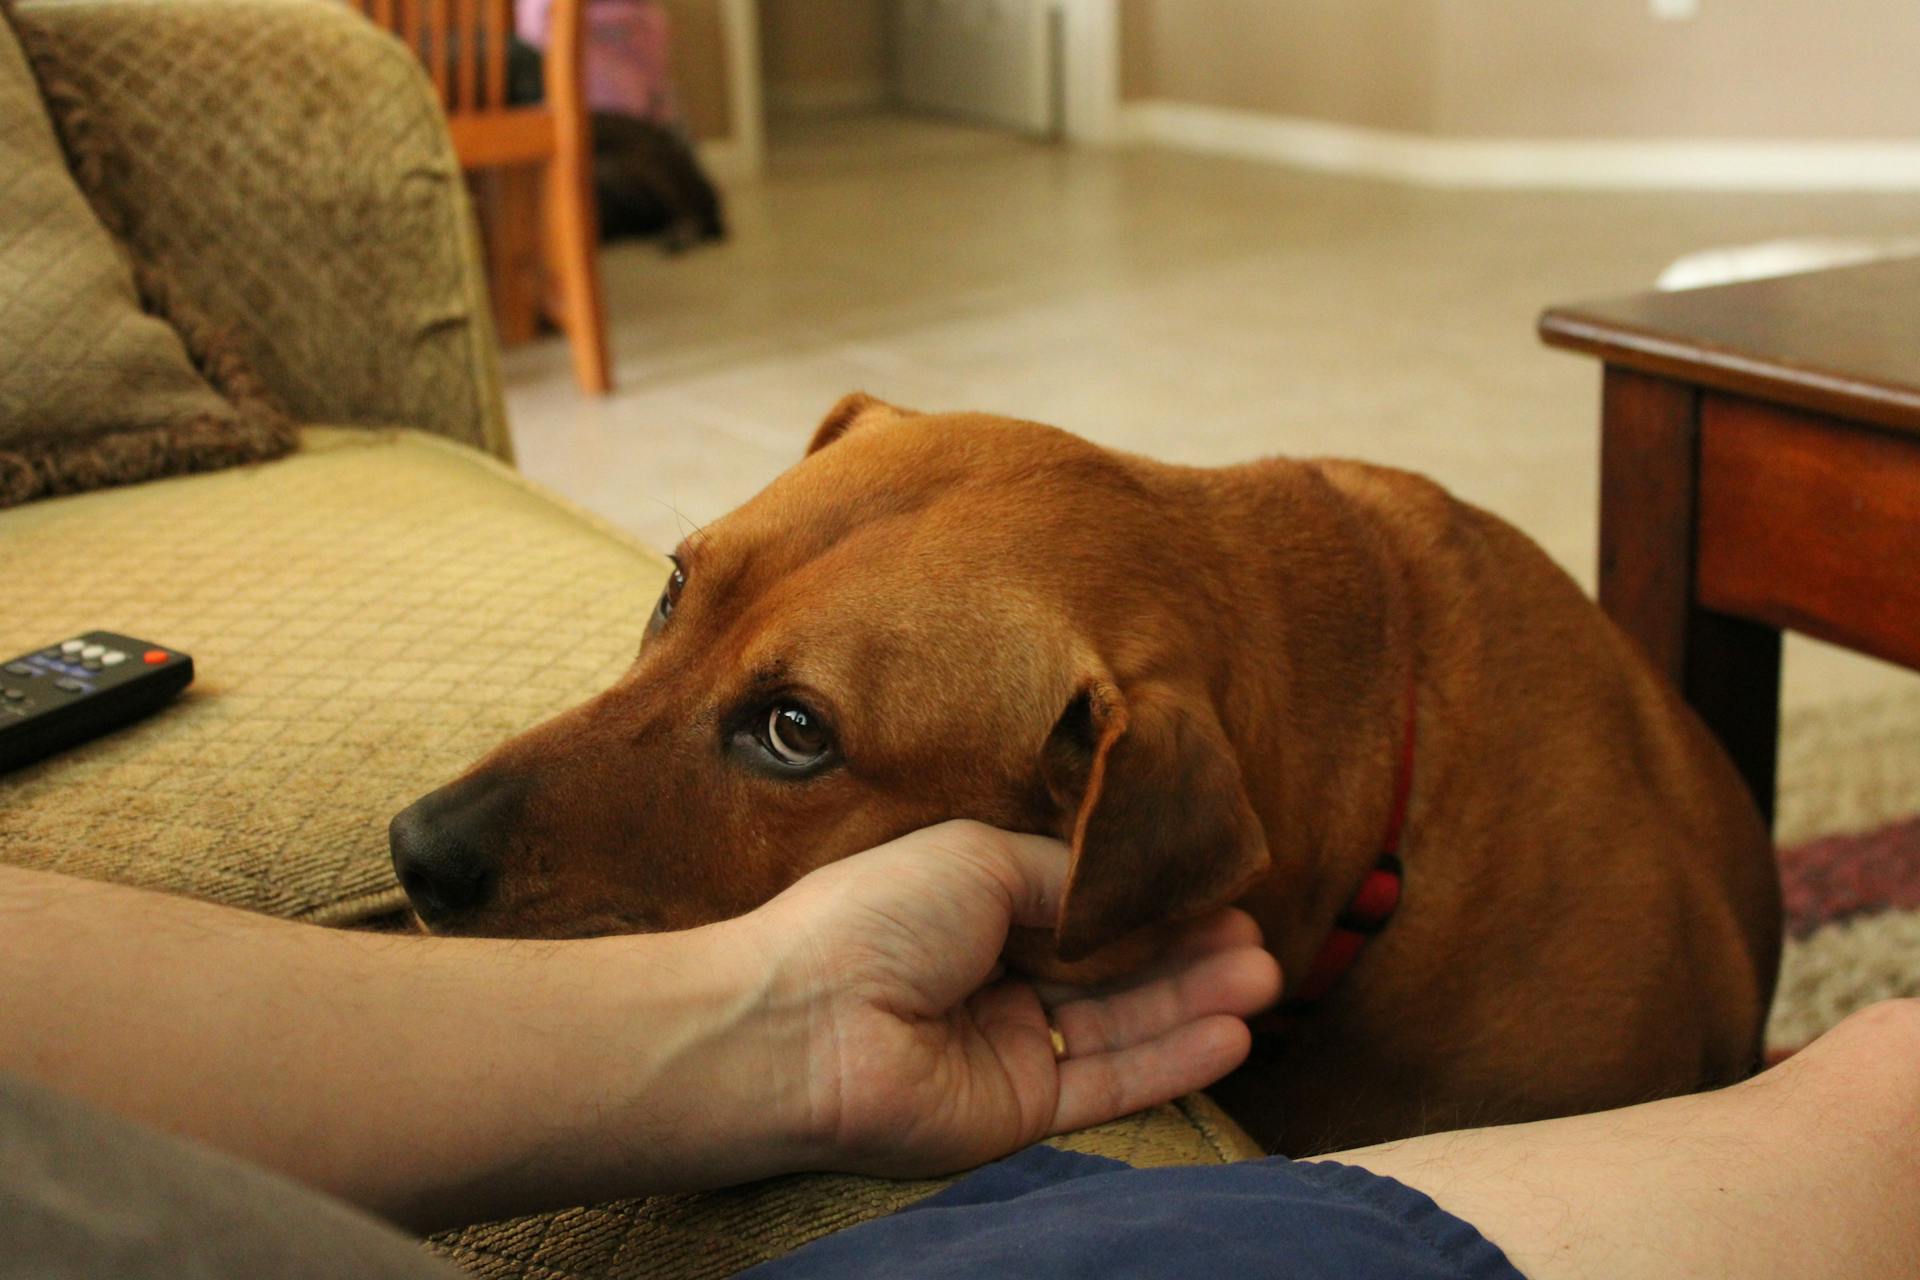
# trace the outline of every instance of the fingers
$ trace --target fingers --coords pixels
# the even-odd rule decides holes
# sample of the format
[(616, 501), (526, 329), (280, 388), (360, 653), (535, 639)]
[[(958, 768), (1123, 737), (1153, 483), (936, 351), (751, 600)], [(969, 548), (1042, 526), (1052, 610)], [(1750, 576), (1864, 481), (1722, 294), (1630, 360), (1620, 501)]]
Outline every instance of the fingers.
[[(1067, 1058), (1056, 1061), (1049, 1034), (1047, 1016), (1026, 983), (1011, 980), (979, 992), (969, 1002), (970, 1018), (1006, 1082), (1019, 1111), (1016, 1145), (1105, 1122), (1208, 1086), (1241, 1064), (1251, 1050), (1251, 1033), (1239, 1016), (1224, 1012), (1191, 1016), (1137, 1040), (1117, 1040), (1109, 1047), (1083, 1033), (1079, 1045), (1069, 1038)], [(1209, 963), (1234, 961), (1231, 955)], [(1258, 963), (1241, 967), (1258, 971)]]
[(1019, 1111), (1018, 1131), (1013, 1145), (1025, 1145), (1049, 1134), (1051, 1118), (1057, 1110), (1058, 1068), (1053, 1051), (1047, 1016), (1029, 986), (1021, 981), (1002, 982), (978, 992), (968, 1001), (968, 1014), (1006, 1080)]
[(1149, 1042), (1187, 1023), (1219, 1014), (1244, 1019), (1271, 1005), (1280, 992), (1280, 970), (1270, 954), (1255, 947), (1241, 946), (1191, 958), (1161, 976), (1124, 991), (1066, 1001), (1052, 1009), (1052, 1019), (1063, 1035), (1070, 1058), (1078, 1058), (1112, 1052)]
[(1236, 908), (1229, 907), (1194, 920), (1185, 926), (1163, 953), (1166, 958), (1177, 959), (1201, 953), (1238, 947), (1259, 947), (1263, 945), (1262, 930), (1250, 914)]
[(1073, 1057), (1059, 1064), (1059, 1092), (1051, 1132), (1057, 1134), (1091, 1126), (1166, 1101), (1211, 1084), (1244, 1061), (1251, 1048), (1251, 1033), (1237, 1017), (1219, 1015), (1190, 1022), (1154, 1039), (1119, 1051), (1085, 1058)]
[(1061, 1005), (1077, 999), (1129, 989), (1175, 974), (1197, 959), (1213, 953), (1240, 948), (1259, 948), (1262, 944), (1261, 930), (1251, 916), (1236, 908), (1225, 908), (1185, 924), (1147, 964), (1103, 986), (1090, 987), (1058, 982), (1035, 981), (1034, 986), (1049, 1007)]

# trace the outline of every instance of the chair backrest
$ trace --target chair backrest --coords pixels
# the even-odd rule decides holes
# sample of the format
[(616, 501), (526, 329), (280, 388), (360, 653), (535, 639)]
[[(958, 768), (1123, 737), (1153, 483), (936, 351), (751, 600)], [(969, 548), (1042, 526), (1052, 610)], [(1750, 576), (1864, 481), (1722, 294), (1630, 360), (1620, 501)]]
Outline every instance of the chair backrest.
[[(513, 37), (512, 0), (350, 0), (367, 18), (401, 38), (423, 63), (450, 117), (504, 111), (514, 106), (509, 97), (509, 48)], [(544, 61), (547, 104), (564, 109), (577, 99), (580, 32), (580, 0), (554, 0)]]

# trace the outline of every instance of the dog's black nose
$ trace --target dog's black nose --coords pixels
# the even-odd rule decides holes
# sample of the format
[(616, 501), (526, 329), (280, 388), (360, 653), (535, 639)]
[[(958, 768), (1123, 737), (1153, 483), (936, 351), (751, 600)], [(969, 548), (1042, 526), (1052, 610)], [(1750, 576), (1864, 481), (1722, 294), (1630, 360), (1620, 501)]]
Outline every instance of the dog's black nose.
[(524, 789), (517, 781), (477, 774), (428, 794), (391, 819), (389, 841), (395, 872), (415, 911), (430, 926), (441, 926), (490, 903), (497, 886), (506, 827)]

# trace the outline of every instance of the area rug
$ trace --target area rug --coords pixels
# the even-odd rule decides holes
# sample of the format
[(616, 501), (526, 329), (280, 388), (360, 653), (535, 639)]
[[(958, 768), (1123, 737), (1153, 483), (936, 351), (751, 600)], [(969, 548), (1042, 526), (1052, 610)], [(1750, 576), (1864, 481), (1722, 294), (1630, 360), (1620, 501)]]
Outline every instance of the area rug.
[(1779, 851), (1787, 934), (1779, 985), (1768, 1033), (1769, 1058), (1775, 1060), (1799, 1048), (1858, 1008), (1888, 997), (1920, 996), (1920, 815), (1851, 834), (1825, 836), (1785, 846)]

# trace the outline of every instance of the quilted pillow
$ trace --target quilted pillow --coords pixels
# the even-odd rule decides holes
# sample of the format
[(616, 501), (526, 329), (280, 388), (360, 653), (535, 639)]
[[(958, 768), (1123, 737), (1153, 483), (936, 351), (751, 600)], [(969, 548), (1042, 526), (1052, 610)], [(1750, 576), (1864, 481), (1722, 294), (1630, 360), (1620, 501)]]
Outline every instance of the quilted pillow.
[[(147, 310), (164, 304), (161, 275), (130, 261), (68, 172), (64, 150), (8, 4), (0, 1), (0, 508), (36, 498), (277, 456), (294, 447), (294, 431), (268, 405), (245, 370), (183, 325), (186, 335)], [(68, 118), (84, 132), (83, 114)]]

